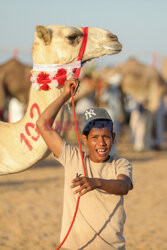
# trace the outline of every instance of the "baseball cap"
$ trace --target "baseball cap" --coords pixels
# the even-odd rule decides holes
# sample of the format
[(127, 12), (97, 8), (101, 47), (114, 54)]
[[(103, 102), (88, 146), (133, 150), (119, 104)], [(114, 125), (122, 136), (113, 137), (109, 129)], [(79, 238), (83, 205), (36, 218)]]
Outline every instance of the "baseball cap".
[[(85, 112), (81, 115), (80, 119), (81, 123), (80, 126), (82, 134), (83, 133), (90, 130), (90, 126), (94, 121), (98, 121), (102, 120), (106, 121), (106, 125), (111, 125), (110, 126), (112, 129), (113, 127), (113, 123), (111, 118), (107, 111), (103, 108), (99, 108), (95, 107), (96, 108), (90, 108), (85, 110)], [(107, 123), (108, 121), (108, 124)]]

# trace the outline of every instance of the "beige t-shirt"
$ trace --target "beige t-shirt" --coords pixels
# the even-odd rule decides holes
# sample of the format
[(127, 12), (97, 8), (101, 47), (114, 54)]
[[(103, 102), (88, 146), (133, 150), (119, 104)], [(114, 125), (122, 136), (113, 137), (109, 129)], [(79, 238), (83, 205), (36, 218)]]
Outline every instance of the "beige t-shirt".
[[(112, 249), (125, 249), (125, 240), (123, 236), (123, 228), (126, 216), (123, 206), (123, 196), (110, 194), (100, 189), (96, 189), (87, 193), (80, 198), (79, 210), (78, 210), (76, 218), (71, 231), (63, 246), (64, 248), (71, 249), (103, 250)], [(83, 175), (83, 169), (79, 149), (64, 142), (61, 154), (57, 160), (64, 166), (65, 170), (64, 199), (62, 226), (60, 241), (62, 241), (68, 230), (72, 220), (76, 206), (78, 195), (73, 193), (75, 189), (71, 189), (71, 181), (75, 178), (77, 173)], [(103, 163), (96, 163), (91, 161), (88, 156), (84, 152), (84, 157), (87, 174), (88, 177), (91, 177), (107, 179), (117, 179), (117, 175), (122, 174), (127, 175), (132, 180), (132, 168), (130, 164), (126, 159), (120, 158), (111, 158), (107, 161)]]

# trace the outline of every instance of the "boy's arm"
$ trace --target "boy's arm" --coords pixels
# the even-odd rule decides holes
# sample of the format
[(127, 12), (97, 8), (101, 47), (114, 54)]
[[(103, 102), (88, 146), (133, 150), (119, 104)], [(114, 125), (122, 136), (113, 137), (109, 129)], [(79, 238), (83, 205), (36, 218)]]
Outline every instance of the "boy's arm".
[(128, 176), (121, 174), (119, 175), (118, 175), (116, 180), (114, 179), (109, 180), (96, 178), (80, 177), (76, 178), (72, 181), (72, 185), (71, 188), (76, 188), (74, 187), (81, 186), (77, 189), (76, 189), (74, 193), (78, 193), (81, 192), (80, 195), (81, 196), (88, 192), (97, 188), (105, 191), (111, 194), (120, 195), (125, 195), (127, 194), (129, 190), (133, 188), (132, 185), (130, 178)]
[[(63, 144), (63, 140), (56, 130), (52, 130), (51, 128), (56, 117), (59, 111), (65, 102), (70, 98), (71, 94), (71, 85), (77, 86), (76, 85), (76, 80), (73, 78), (71, 78), (71, 79), (65, 82), (63, 93), (54, 101), (46, 108), (39, 118), (36, 123), (38, 129), (41, 135), (50, 149), (55, 155), (58, 159), (59, 158), (62, 148)], [(50, 128), (47, 128), (46, 123), (49, 124), (50, 124)], [(52, 120), (52, 125), (51, 123)]]

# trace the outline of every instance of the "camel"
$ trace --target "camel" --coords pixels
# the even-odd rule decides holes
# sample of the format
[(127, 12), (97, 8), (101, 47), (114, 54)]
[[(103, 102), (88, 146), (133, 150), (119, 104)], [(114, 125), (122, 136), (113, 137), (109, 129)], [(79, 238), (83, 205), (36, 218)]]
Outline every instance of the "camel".
[(141, 63), (134, 58), (130, 58), (128, 61), (113, 68), (104, 68), (101, 73), (105, 78), (107, 80), (108, 80), (112, 77), (117, 74), (117, 75), (121, 76), (121, 86), (122, 90), (125, 95), (129, 95), (133, 98), (138, 102), (143, 105), (143, 107), (153, 113), (157, 111), (159, 107), (161, 98), (165, 94), (167, 90), (167, 86), (164, 80), (157, 70), (151, 66), (145, 65)]
[(162, 71), (161, 71), (164, 78), (167, 83), (167, 58), (164, 57), (162, 63)]
[(15, 59), (12, 59), (1, 65), (0, 66), (0, 110), (1, 120), (3, 120), (3, 112), (6, 106), (7, 102), (7, 98), (13, 97), (17, 98), (20, 102), (24, 104), (25, 108), (27, 107), (30, 87), (30, 81), (29, 77), (32, 67), (32, 66), (24, 64), (19, 61)]
[[(162, 99), (166, 92), (167, 94), (167, 87), (166, 83), (163, 78), (158, 71), (154, 68), (150, 66), (145, 65), (139, 62), (135, 59), (131, 58), (125, 64), (118, 65), (114, 68), (103, 69), (103, 74), (107, 79), (111, 80), (114, 78), (119, 78), (121, 85), (122, 90), (124, 94), (130, 96), (139, 104), (136, 108), (132, 110), (130, 118), (130, 125), (132, 134), (132, 138), (134, 145), (134, 149), (138, 151), (149, 150), (151, 147), (160, 148), (162, 143), (163, 133), (163, 129), (160, 130), (163, 118), (163, 106)], [(154, 131), (155, 136), (152, 136), (152, 131), (154, 127)]]
[[(49, 155), (50, 152), (46, 144), (40, 135), (36, 127), (36, 122), (40, 115), (47, 106), (60, 95), (63, 86), (61, 77), (57, 82), (54, 78), (54, 68), (58, 68), (56, 75), (63, 71), (67, 72), (69, 69), (69, 65), (73, 67), (72, 72), (76, 68), (81, 67), (81, 63), (77, 60), (82, 41), (83, 31), (82, 27), (69, 27), (57, 25), (42, 26), (38, 25), (36, 28), (35, 36), (33, 44), (33, 68), (31, 77), (32, 85), (30, 89), (29, 100), (27, 110), (22, 120), (15, 123), (10, 123), (0, 122), (0, 129), (1, 133), (0, 142), (0, 173), (1, 175), (14, 173), (26, 170)], [(88, 36), (86, 49), (82, 61), (83, 63), (94, 58), (100, 57), (104, 55), (111, 55), (121, 52), (122, 47), (116, 36), (109, 31), (102, 29), (90, 27), (88, 30)], [(51, 79), (49, 83), (44, 80)], [(60, 118), (62, 110), (58, 113)], [(67, 78), (63, 78), (63, 82)]]

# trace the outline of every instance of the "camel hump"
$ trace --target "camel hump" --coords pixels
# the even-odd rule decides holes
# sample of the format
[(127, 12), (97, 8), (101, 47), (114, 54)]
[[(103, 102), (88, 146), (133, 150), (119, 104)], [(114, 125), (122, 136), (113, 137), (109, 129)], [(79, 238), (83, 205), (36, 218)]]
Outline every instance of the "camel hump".
[(14, 58), (13, 58), (9, 60), (3, 64), (0, 65), (0, 75), (7, 73), (10, 71), (13, 71), (13, 69), (17, 70), (17, 68), (26, 68), (24, 67), (28, 68), (27, 67), (31, 69), (32, 67), (29, 65), (24, 64), (22, 63), (18, 60)]
[(29, 76), (31, 72), (32, 66), (28, 65), (22, 63), (16, 59), (11, 59), (8, 61), (0, 66), (0, 90), (1, 88), (0, 95), (0, 109), (4, 109), (6, 102), (6, 96), (15, 97), (20, 101), (25, 104), (27, 104), (28, 100), (28, 96), (29, 90), (31, 85), (30, 84)]

